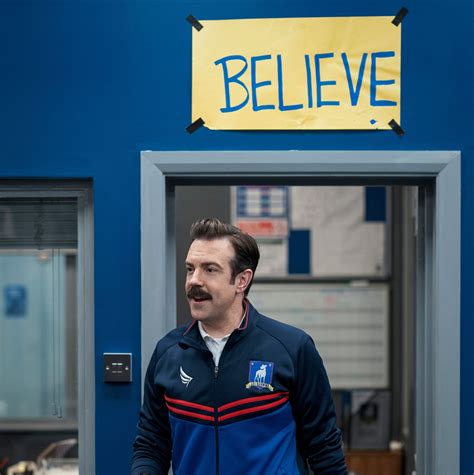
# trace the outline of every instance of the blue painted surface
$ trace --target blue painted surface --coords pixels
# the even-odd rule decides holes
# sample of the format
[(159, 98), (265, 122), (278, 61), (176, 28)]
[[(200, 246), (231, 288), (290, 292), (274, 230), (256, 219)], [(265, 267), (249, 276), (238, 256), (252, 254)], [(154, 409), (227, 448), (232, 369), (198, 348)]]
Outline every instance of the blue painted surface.
[[(268, 0), (188, 1), (85, 0), (3, 1), (0, 5), (0, 177), (93, 177), (95, 197), (95, 301), (97, 378), (96, 435), (97, 475), (126, 473), (140, 399), (140, 357), (139, 150), (325, 149), (458, 150), (462, 151), (462, 222), (461, 435), (461, 474), (474, 473), (474, 359), (471, 341), (474, 334), (474, 299), (469, 268), (474, 265), (474, 225), (468, 204), (474, 198), (473, 113), (473, 5), (471, 0), (453, 0), (448, 6), (439, 0), (406, 3), (410, 13), (403, 21), (402, 62), (402, 125), (407, 135), (400, 137), (390, 131), (314, 132), (217, 132), (202, 128), (190, 136), (184, 129), (191, 121), (191, 27), (184, 19), (190, 13), (202, 19), (320, 16), (395, 15), (401, 7), (399, 1), (375, 2), (371, 0), (329, 2)], [(134, 384), (108, 387), (101, 382), (100, 354), (126, 350), (134, 353)]]
[(365, 221), (372, 222), (385, 222), (386, 218), (386, 191), (385, 187), (378, 187), (375, 186), (371, 187), (365, 187)]
[(303, 230), (290, 230), (288, 242), (288, 274), (311, 274), (311, 231), (307, 229)]

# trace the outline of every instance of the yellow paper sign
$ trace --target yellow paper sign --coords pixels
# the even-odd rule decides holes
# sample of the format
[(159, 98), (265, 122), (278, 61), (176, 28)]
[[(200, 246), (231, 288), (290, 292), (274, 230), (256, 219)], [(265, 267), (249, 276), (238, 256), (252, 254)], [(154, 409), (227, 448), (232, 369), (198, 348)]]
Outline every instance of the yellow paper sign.
[(339, 17), (335, 18), (303, 18), (200, 21), (203, 27), (200, 31), (193, 29), (192, 121), (202, 118), (206, 126), (211, 129), (244, 130), (285, 129), (390, 129), (389, 122), (393, 119), (400, 125), (400, 82), (401, 26), (392, 25), (392, 17)]

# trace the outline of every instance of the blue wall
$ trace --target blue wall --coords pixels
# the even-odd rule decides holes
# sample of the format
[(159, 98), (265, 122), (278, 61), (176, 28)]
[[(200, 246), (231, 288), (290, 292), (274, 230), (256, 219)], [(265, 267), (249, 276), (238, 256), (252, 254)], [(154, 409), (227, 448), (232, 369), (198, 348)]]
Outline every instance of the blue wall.
[(204, 128), (189, 136), (184, 129), (190, 122), (191, 86), (191, 28), (184, 18), (190, 13), (201, 19), (304, 16), (394, 15), (403, 4), (394, 1), (340, 0), (331, 2), (266, 0), (213, 1), (207, 0), (53, 0), (3, 0), (0, 6), (0, 177), (93, 177), (95, 206), (95, 300), (97, 376), (96, 432), (97, 474), (126, 474), (140, 399), (139, 357), (134, 359), (134, 384), (112, 388), (101, 383), (100, 356), (103, 352), (128, 351), (140, 355), (139, 150), (298, 149), (453, 149), (462, 150), (462, 310), (461, 465), (463, 474), (474, 473), (474, 358), (471, 341), (474, 331), (474, 301), (469, 270), (474, 264), (474, 229), (468, 203), (474, 198), (473, 129), (473, 13), (471, 0), (453, 0), (449, 3), (439, 0), (407, 1), (408, 15), (403, 22), (402, 85), (402, 126), (407, 132), (403, 139), (391, 132), (212, 132)]

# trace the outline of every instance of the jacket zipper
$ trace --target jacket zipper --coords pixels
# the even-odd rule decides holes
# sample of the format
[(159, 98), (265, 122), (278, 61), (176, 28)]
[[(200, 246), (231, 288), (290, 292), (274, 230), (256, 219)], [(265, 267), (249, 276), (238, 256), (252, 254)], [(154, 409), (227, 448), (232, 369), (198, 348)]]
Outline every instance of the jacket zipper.
[[(219, 446), (218, 423), (218, 409), (216, 404), (214, 410), (215, 425), (215, 429), (216, 449), (216, 475), (219, 475), (220, 471), (219, 462)], [(214, 394), (216, 394), (217, 379), (218, 377), (219, 367), (215, 365), (214, 370)]]

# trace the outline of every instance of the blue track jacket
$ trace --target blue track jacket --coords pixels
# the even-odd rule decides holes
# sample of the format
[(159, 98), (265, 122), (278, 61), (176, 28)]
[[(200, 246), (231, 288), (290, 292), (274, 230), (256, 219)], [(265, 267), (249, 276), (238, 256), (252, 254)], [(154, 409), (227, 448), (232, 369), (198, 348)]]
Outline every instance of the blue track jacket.
[(311, 338), (302, 331), (259, 314), (247, 301), (246, 315), (240, 327), (231, 334), (221, 355), (219, 367), (215, 367), (212, 356), (201, 336), (197, 324), (173, 330), (158, 343), (150, 362), (146, 376), (143, 403), (138, 424), (138, 434), (134, 443), (132, 474), (167, 475), (172, 460), (174, 475), (294, 475), (307, 473), (306, 462), (317, 475), (347, 475), (340, 435), (335, 423), (335, 413), (328, 379), (321, 359)]

